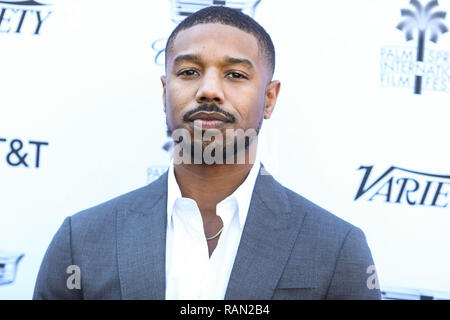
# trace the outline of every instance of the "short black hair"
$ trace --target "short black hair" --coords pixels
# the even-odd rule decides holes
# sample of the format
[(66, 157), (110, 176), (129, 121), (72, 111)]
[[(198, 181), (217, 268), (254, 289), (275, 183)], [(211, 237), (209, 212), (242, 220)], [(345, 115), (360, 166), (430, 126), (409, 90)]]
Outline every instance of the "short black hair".
[(192, 14), (183, 20), (172, 32), (167, 41), (165, 50), (167, 58), (168, 49), (170, 49), (177, 34), (181, 31), (199, 24), (214, 23), (219, 23), (225, 25), (232, 26), (251, 34), (258, 40), (259, 46), (266, 58), (267, 58), (269, 69), (273, 75), (275, 67), (275, 49), (271, 38), (264, 28), (252, 18), (238, 10), (223, 6), (211, 6), (200, 10)]

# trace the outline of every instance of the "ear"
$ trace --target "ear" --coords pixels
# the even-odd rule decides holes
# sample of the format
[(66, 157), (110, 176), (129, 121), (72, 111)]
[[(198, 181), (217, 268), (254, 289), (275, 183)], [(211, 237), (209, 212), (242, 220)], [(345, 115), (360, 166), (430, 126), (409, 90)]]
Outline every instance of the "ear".
[(163, 98), (164, 112), (166, 112), (166, 77), (167, 76), (163, 75), (160, 77), (163, 89)]
[(280, 81), (274, 80), (269, 83), (266, 89), (266, 98), (264, 114), (264, 119), (268, 119), (270, 118), (275, 106), (280, 89), (281, 83), (280, 85)]

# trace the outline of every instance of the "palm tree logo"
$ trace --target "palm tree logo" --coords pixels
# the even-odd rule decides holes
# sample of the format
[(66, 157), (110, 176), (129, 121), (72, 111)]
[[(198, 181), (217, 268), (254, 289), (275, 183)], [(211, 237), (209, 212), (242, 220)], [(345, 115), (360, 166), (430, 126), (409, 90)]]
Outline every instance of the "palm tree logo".
[[(424, 7), (419, 0), (411, 0), (410, 3), (415, 9), (415, 11), (410, 9), (401, 9), (401, 16), (406, 18), (397, 25), (397, 29), (405, 32), (406, 41), (410, 41), (414, 38), (413, 33), (416, 29), (418, 32), (417, 56), (416, 60), (419, 62), (424, 62), (425, 42), (426, 33), (430, 31), (430, 36), (429, 40), (435, 43), (437, 43), (439, 35), (448, 32), (448, 29), (442, 21), (446, 16), (446, 12), (442, 11), (432, 11), (439, 5), (437, 0), (431, 0)], [(417, 94), (421, 94), (422, 88), (422, 76), (416, 74), (414, 93)]]

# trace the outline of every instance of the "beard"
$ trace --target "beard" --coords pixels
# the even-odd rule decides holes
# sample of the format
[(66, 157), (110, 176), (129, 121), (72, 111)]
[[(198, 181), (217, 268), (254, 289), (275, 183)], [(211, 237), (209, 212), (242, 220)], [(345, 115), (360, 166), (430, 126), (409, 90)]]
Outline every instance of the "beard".
[[(232, 134), (228, 135), (217, 129), (197, 130), (194, 125), (194, 133), (184, 128), (171, 130), (166, 117), (167, 132), (167, 136), (173, 140), (173, 157), (182, 157), (182, 161), (177, 163), (194, 164), (204, 164), (208, 165), (223, 164), (236, 164), (253, 163), (252, 151), (256, 152), (257, 140), (263, 121), (262, 117), (256, 129), (252, 128), (246, 130), (240, 129), (230, 129)], [(246, 160), (246, 152), (250, 149), (248, 161)], [(184, 131), (179, 135), (179, 130)]]

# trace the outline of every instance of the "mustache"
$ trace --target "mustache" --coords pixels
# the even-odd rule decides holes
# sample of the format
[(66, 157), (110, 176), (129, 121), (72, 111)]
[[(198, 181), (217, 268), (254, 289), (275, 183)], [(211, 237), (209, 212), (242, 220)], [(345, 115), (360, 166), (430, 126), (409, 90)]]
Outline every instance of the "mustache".
[(189, 117), (195, 113), (202, 111), (209, 112), (215, 112), (220, 113), (232, 120), (229, 122), (235, 122), (235, 116), (234, 116), (230, 113), (220, 108), (217, 104), (213, 103), (211, 104), (202, 104), (197, 107), (194, 109), (189, 111), (183, 116), (183, 120), (186, 122), (190, 122)]

